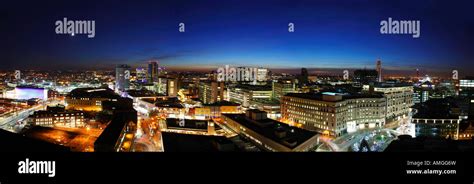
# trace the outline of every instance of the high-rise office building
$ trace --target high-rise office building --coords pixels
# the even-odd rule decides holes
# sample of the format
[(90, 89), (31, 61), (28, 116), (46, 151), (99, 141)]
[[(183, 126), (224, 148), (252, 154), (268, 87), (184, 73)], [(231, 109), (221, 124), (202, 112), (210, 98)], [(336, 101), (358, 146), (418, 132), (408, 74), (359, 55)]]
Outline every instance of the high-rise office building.
[(381, 82), (383, 81), (382, 72), (382, 64), (380, 59), (378, 59), (376, 63), (376, 70), (378, 74), (377, 81), (377, 82)]
[(257, 69), (257, 76), (256, 81), (262, 82), (266, 81), (267, 77), (268, 69), (264, 68), (261, 68), (261, 67)]
[(158, 80), (159, 72), (159, 67), (157, 61), (150, 61), (148, 64), (148, 82), (156, 82)]
[(145, 83), (147, 80), (147, 73), (146, 69), (142, 68), (137, 68), (136, 71), (136, 78), (137, 82), (141, 83)]
[(283, 80), (273, 81), (272, 84), (272, 98), (276, 99), (277, 100), (281, 100), (282, 97), (288, 93), (294, 93), (298, 92), (298, 90), (294, 81), (295, 80), (289, 79), (287, 80)]
[(229, 93), (228, 97), (231, 102), (233, 102), (240, 103), (242, 106), (247, 107), (254, 105), (256, 105), (257, 100), (258, 101), (262, 101), (269, 100), (272, 98), (272, 87), (268, 85), (260, 85), (256, 86), (250, 85), (238, 85), (228, 89)]
[(118, 92), (122, 92), (128, 90), (130, 85), (130, 74), (131, 74), (130, 70), (131, 70), (130, 66), (126, 65), (117, 65), (116, 70), (116, 82), (115, 91)]
[(208, 81), (203, 81), (199, 83), (199, 98), (202, 102), (204, 104), (210, 104), (224, 100), (224, 82)]
[(299, 85), (300, 87), (305, 86), (308, 84), (308, 76), (309, 78), (308, 70), (306, 68), (302, 68), (301, 71), (301, 73), (299, 79)]
[(178, 88), (178, 79), (174, 78), (171, 78), (167, 79), (167, 96), (176, 97), (179, 89)]

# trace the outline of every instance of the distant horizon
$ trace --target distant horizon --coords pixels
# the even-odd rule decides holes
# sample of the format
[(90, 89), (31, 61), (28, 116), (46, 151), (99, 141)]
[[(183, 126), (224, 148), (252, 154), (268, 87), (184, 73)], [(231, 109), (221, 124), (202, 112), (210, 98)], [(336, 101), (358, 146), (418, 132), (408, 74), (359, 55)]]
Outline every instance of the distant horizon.
[[(300, 74), (302, 68), (306, 68), (310, 75), (343, 75), (343, 70), (349, 70), (351, 73), (355, 70), (375, 70), (375, 64), (373, 67), (355, 68), (347, 67), (349, 68), (313, 68), (305, 67), (299, 68), (295, 67), (281, 68), (269, 68), (263, 67), (273, 72), (282, 73), (286, 73), (294, 75)], [(225, 67), (225, 65), (219, 66), (201, 66), (197, 67), (183, 66), (167, 66), (159, 65), (160, 67), (164, 67), (165, 71), (176, 72), (189, 72), (210, 73), (217, 70), (218, 67)], [(97, 67), (89, 67), (79, 68), (75, 67), (60, 69), (18, 69), (25, 71), (38, 71), (42, 72), (55, 71), (98, 71), (103, 70), (111, 72), (115, 71), (115, 66), (120, 64), (111, 64), (107, 66)], [(383, 76), (400, 77), (404, 76), (408, 76), (412, 77), (416, 76), (416, 68), (412, 69), (387, 69), (382, 65)], [(439, 70), (435, 71), (429, 70), (425, 70), (422, 68), (418, 68), (419, 70), (420, 77), (424, 77), (425, 75), (437, 77), (450, 77), (452, 70)], [(124, 64), (131, 66), (133, 70), (140, 68), (147, 68), (146, 63), (141, 65), (137, 64), (133, 65), (125, 63), (119, 63)], [(228, 65), (231, 67), (257, 67), (259, 66), (239, 65)], [(460, 72), (460, 77), (466, 77), (471, 75)], [(1, 70), (4, 72), (12, 71), (14, 70)]]

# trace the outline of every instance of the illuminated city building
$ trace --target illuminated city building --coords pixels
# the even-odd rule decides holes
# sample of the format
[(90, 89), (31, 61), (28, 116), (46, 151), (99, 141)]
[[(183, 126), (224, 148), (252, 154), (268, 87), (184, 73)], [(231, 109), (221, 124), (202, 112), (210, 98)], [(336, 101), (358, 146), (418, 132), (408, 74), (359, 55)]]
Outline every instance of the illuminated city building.
[(180, 118), (185, 116), (185, 112), (186, 110), (185, 108), (178, 99), (177, 97), (172, 97), (165, 96), (161, 97), (148, 97), (139, 99), (135, 108), (137, 111), (146, 115), (149, 115), (154, 113), (158, 113), (158, 115), (163, 117), (166, 118)]
[(201, 107), (198, 107), (194, 108), (194, 117), (198, 119), (208, 119), (212, 118), (221, 117), (221, 114), (225, 113), (229, 114), (236, 113), (242, 113), (241, 107), (240, 104), (235, 103), (227, 101), (221, 101), (211, 104), (205, 104)]
[(416, 134), (414, 134), (418, 137), (421, 136), (436, 137), (449, 138), (457, 140), (459, 136), (459, 125), (461, 121), (461, 119), (457, 118), (441, 118), (426, 117), (422, 118), (412, 118), (412, 123), (414, 123), (416, 128)]
[(5, 91), (4, 96), (6, 98), (16, 99), (21, 100), (26, 100), (34, 98), (37, 98), (43, 100), (47, 100), (48, 98), (48, 90), (44, 88), (41, 88), (33, 86), (17, 86), (13, 89), (15, 90)]
[(64, 106), (60, 107), (60, 106), (53, 107), (47, 106), (47, 110), (35, 111), (34, 114), (29, 116), (29, 122), (33, 125), (51, 127), (59, 126), (60, 127), (71, 127), (75, 128), (84, 126), (84, 116), (83, 112), (79, 111), (69, 111), (65, 110)]
[(467, 122), (466, 124), (462, 124), (465, 126), (461, 127), (460, 125), (459, 135), (458, 136), (458, 140), (473, 140), (474, 138), (474, 128), (473, 124), (474, 122)]
[(117, 65), (117, 66), (115, 69), (116, 74), (115, 77), (115, 91), (119, 92), (123, 92), (129, 89), (130, 87), (130, 80), (131, 70), (130, 66), (126, 65)]
[(417, 113), (413, 115), (413, 118), (411, 118), (411, 122), (415, 125), (416, 132), (415, 133), (416, 136), (439, 137), (444, 138), (458, 139), (459, 135), (459, 130), (460, 124), (462, 120), (460, 115), (460, 111), (458, 106), (453, 99), (447, 98), (443, 99), (431, 99), (422, 104), (417, 106)]
[(148, 82), (154, 82), (158, 81), (159, 73), (158, 63), (155, 61), (150, 61), (148, 64)]
[(470, 120), (474, 119), (474, 77), (467, 77), (465, 78), (460, 80), (459, 83), (459, 87), (460, 87), (459, 91), (459, 95), (462, 99), (463, 100), (463, 104), (464, 109), (466, 109), (468, 117)]
[(386, 99), (387, 104), (386, 111), (386, 118), (388, 122), (393, 120), (397, 120), (408, 115), (411, 111), (411, 107), (413, 106), (413, 86), (409, 84), (395, 83), (378, 83), (370, 86), (368, 85), (364, 85), (363, 88), (364, 91), (373, 92), (378, 92), (383, 93), (383, 95)]
[(136, 81), (140, 83), (146, 83), (147, 81), (147, 72), (145, 68), (136, 68)]
[(381, 94), (343, 94), (324, 92), (322, 93), (289, 93), (282, 98), (281, 107), (281, 117), (282, 121), (291, 125), (314, 131), (327, 135), (336, 137), (362, 129), (368, 128), (381, 127), (385, 124), (386, 100)]
[(376, 63), (376, 70), (378, 75), (377, 80), (377, 82), (381, 82), (383, 81), (382, 70), (382, 64), (380, 59), (378, 59)]
[(295, 82), (293, 81), (295, 80), (279, 80), (277, 81), (273, 81), (272, 84), (272, 97), (275, 99), (280, 100), (282, 96), (283, 96), (288, 93), (294, 93), (298, 92), (298, 90)]
[(166, 121), (161, 122), (159, 128), (160, 126), (160, 131), (165, 132), (169, 132), (183, 134), (205, 135), (217, 135), (215, 130), (221, 130), (221, 128), (220, 127), (215, 125), (213, 121), (207, 120), (201, 120), (183, 119), (171, 118), (167, 118)]
[(254, 101), (261, 99), (270, 100), (272, 97), (272, 87), (269, 85), (249, 85), (241, 84), (234, 87), (230, 88), (229, 89), (229, 100), (233, 102), (239, 103), (244, 107), (248, 107), (254, 105)]
[(121, 97), (108, 88), (78, 88), (73, 90), (66, 96), (65, 101), (67, 110), (71, 110), (92, 111), (102, 111), (102, 102), (107, 100), (112, 101), (116, 101)]
[(199, 84), (199, 100), (201, 100), (203, 104), (210, 104), (224, 100), (224, 92), (225, 88), (224, 86), (224, 82), (208, 81), (201, 81)]
[(426, 81), (424, 82), (418, 86), (415, 86), (414, 89), (413, 98), (413, 102), (414, 104), (423, 103), (430, 99), (430, 94), (432, 94), (435, 86), (430, 83), (432, 82)]

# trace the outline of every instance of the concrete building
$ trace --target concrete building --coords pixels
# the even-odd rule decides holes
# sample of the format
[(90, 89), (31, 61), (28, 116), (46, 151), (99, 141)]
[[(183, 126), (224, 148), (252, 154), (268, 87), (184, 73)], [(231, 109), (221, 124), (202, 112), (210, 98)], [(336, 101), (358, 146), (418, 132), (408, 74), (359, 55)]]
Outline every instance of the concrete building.
[(233, 102), (240, 103), (242, 106), (247, 107), (254, 105), (254, 101), (263, 100), (270, 100), (272, 97), (272, 87), (268, 85), (259, 86), (257, 85), (249, 85), (241, 84), (243, 85), (238, 85), (229, 89), (229, 100)]
[(148, 64), (148, 82), (153, 83), (151, 82), (156, 82), (158, 80), (159, 72), (158, 63), (155, 61), (150, 61)]
[(382, 69), (382, 63), (380, 59), (378, 59), (376, 63), (376, 70), (378, 75), (377, 80), (377, 82), (383, 82)]
[(83, 112), (79, 111), (71, 111), (65, 110), (65, 106), (60, 106), (52, 107), (48, 106), (46, 110), (35, 111), (32, 115), (30, 115), (28, 120), (32, 125), (39, 126), (53, 127), (57, 126), (62, 127), (72, 127), (70, 128), (83, 127), (84, 125), (84, 116)]
[(264, 150), (275, 152), (301, 152), (314, 150), (319, 141), (316, 133), (299, 128), (290, 126), (275, 120), (268, 119), (265, 112), (257, 110), (250, 110), (243, 114), (223, 114), (222, 116), (225, 126), (226, 126), (242, 136), (247, 137), (252, 142)]
[(354, 95), (324, 92), (322, 93), (289, 93), (282, 98), (281, 107), (282, 121), (291, 125), (303, 128), (309, 130), (316, 131), (326, 135), (337, 137), (347, 133), (367, 128), (380, 127), (385, 124), (386, 100), (381, 94), (352, 94)]
[(298, 92), (298, 90), (295, 81), (290, 79), (288, 80), (283, 80), (273, 81), (272, 86), (272, 98), (276, 99), (277, 100), (281, 100), (281, 97), (287, 94), (288, 93), (294, 93)]
[(405, 117), (411, 112), (411, 108), (413, 105), (413, 86), (409, 84), (393, 83), (378, 83), (374, 85), (364, 85), (363, 90), (367, 92), (376, 92), (383, 93), (383, 95), (386, 99), (387, 105), (386, 119), (388, 123), (389, 122)]
[(206, 104), (201, 107), (197, 107), (192, 110), (194, 110), (190, 115), (197, 119), (208, 119), (220, 117), (222, 113), (242, 113), (241, 106), (240, 104), (235, 103), (227, 101), (222, 101), (211, 104)]
[(224, 100), (224, 92), (225, 88), (224, 86), (224, 82), (208, 81), (203, 81), (199, 83), (199, 98), (202, 102), (204, 104), (210, 104)]
[(130, 87), (130, 80), (131, 70), (130, 66), (126, 65), (117, 65), (116, 70), (115, 68), (116, 73), (115, 78), (116, 81), (115, 86), (115, 91), (119, 92), (123, 92), (129, 89)]
[(460, 80), (459, 83), (459, 95), (462, 99), (463, 103), (462, 105), (465, 112), (466, 110), (469, 119), (472, 120), (474, 119), (474, 77), (467, 77), (465, 78)]
[(146, 83), (147, 81), (147, 72), (145, 68), (136, 68), (136, 81), (140, 83)]
[(108, 88), (78, 88), (73, 90), (66, 96), (65, 101), (67, 110), (71, 110), (92, 111), (102, 111), (102, 102), (107, 100), (112, 101), (116, 101), (121, 97)]

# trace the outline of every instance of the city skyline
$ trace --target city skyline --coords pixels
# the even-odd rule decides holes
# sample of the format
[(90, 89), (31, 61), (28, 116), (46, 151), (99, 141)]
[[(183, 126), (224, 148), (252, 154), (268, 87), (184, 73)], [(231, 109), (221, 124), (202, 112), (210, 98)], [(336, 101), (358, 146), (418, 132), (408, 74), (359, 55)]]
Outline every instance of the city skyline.
[[(362, 181), (409, 183), (457, 183), (472, 182), (474, 141), (474, 17), (472, 13), (473, 1), (405, 0), (380, 1), (366, 0), (140, 0), (126, 2), (109, 0), (54, 1), (5, 1), (0, 8), (0, 143), (4, 160), (0, 167), (0, 183), (25, 183), (30, 179), (36, 183), (70, 181), (110, 183), (114, 180), (139, 182), (146, 181), (157, 182), (175, 179), (240, 182), (246, 183), (258, 177), (268, 183), (286, 178), (297, 183), (305, 180), (336, 183)], [(301, 169), (303, 164), (310, 164), (310, 169)]]
[[(238, 63), (244, 66), (260, 66), (272, 69), (287, 70), (302, 68), (329, 69), (350, 69), (373, 68), (378, 57), (382, 60), (384, 70), (399, 72), (412, 72), (418, 67), (427, 72), (449, 73), (453, 69), (459, 69), (462, 75), (473, 75), (467, 68), (472, 67), (472, 36), (468, 34), (473, 27), (473, 20), (468, 15), (468, 6), (436, 2), (431, 2), (423, 4), (405, 1), (384, 3), (364, 2), (355, 3), (351, 2), (334, 3), (317, 1), (274, 1), (245, 2), (228, 1), (209, 1), (198, 2), (179, 2), (162, 1), (158, 3), (149, 2), (131, 5), (106, 2), (96, 3), (91, 6), (86, 3), (72, 7), (62, 3), (48, 4), (36, 3), (37, 6), (24, 7), (19, 4), (11, 4), (3, 18), (8, 26), (4, 29), (6, 41), (1, 47), (4, 64), (3, 69), (75, 69), (111, 68), (117, 64), (139, 65), (151, 59), (158, 59), (161, 65), (171, 69), (205, 70)], [(380, 35), (380, 22), (388, 18), (421, 20), (420, 38), (414, 38), (410, 35)], [(54, 22), (64, 18), (82, 20), (95, 20), (97, 33), (93, 39), (83, 35), (61, 35), (54, 32)], [(185, 32), (181, 34), (178, 30), (180, 22), (185, 23)], [(295, 32), (288, 32), (288, 23), (294, 23)], [(24, 14), (17, 10), (23, 8), (30, 13)], [(40, 65), (47, 62), (54, 65)]]

